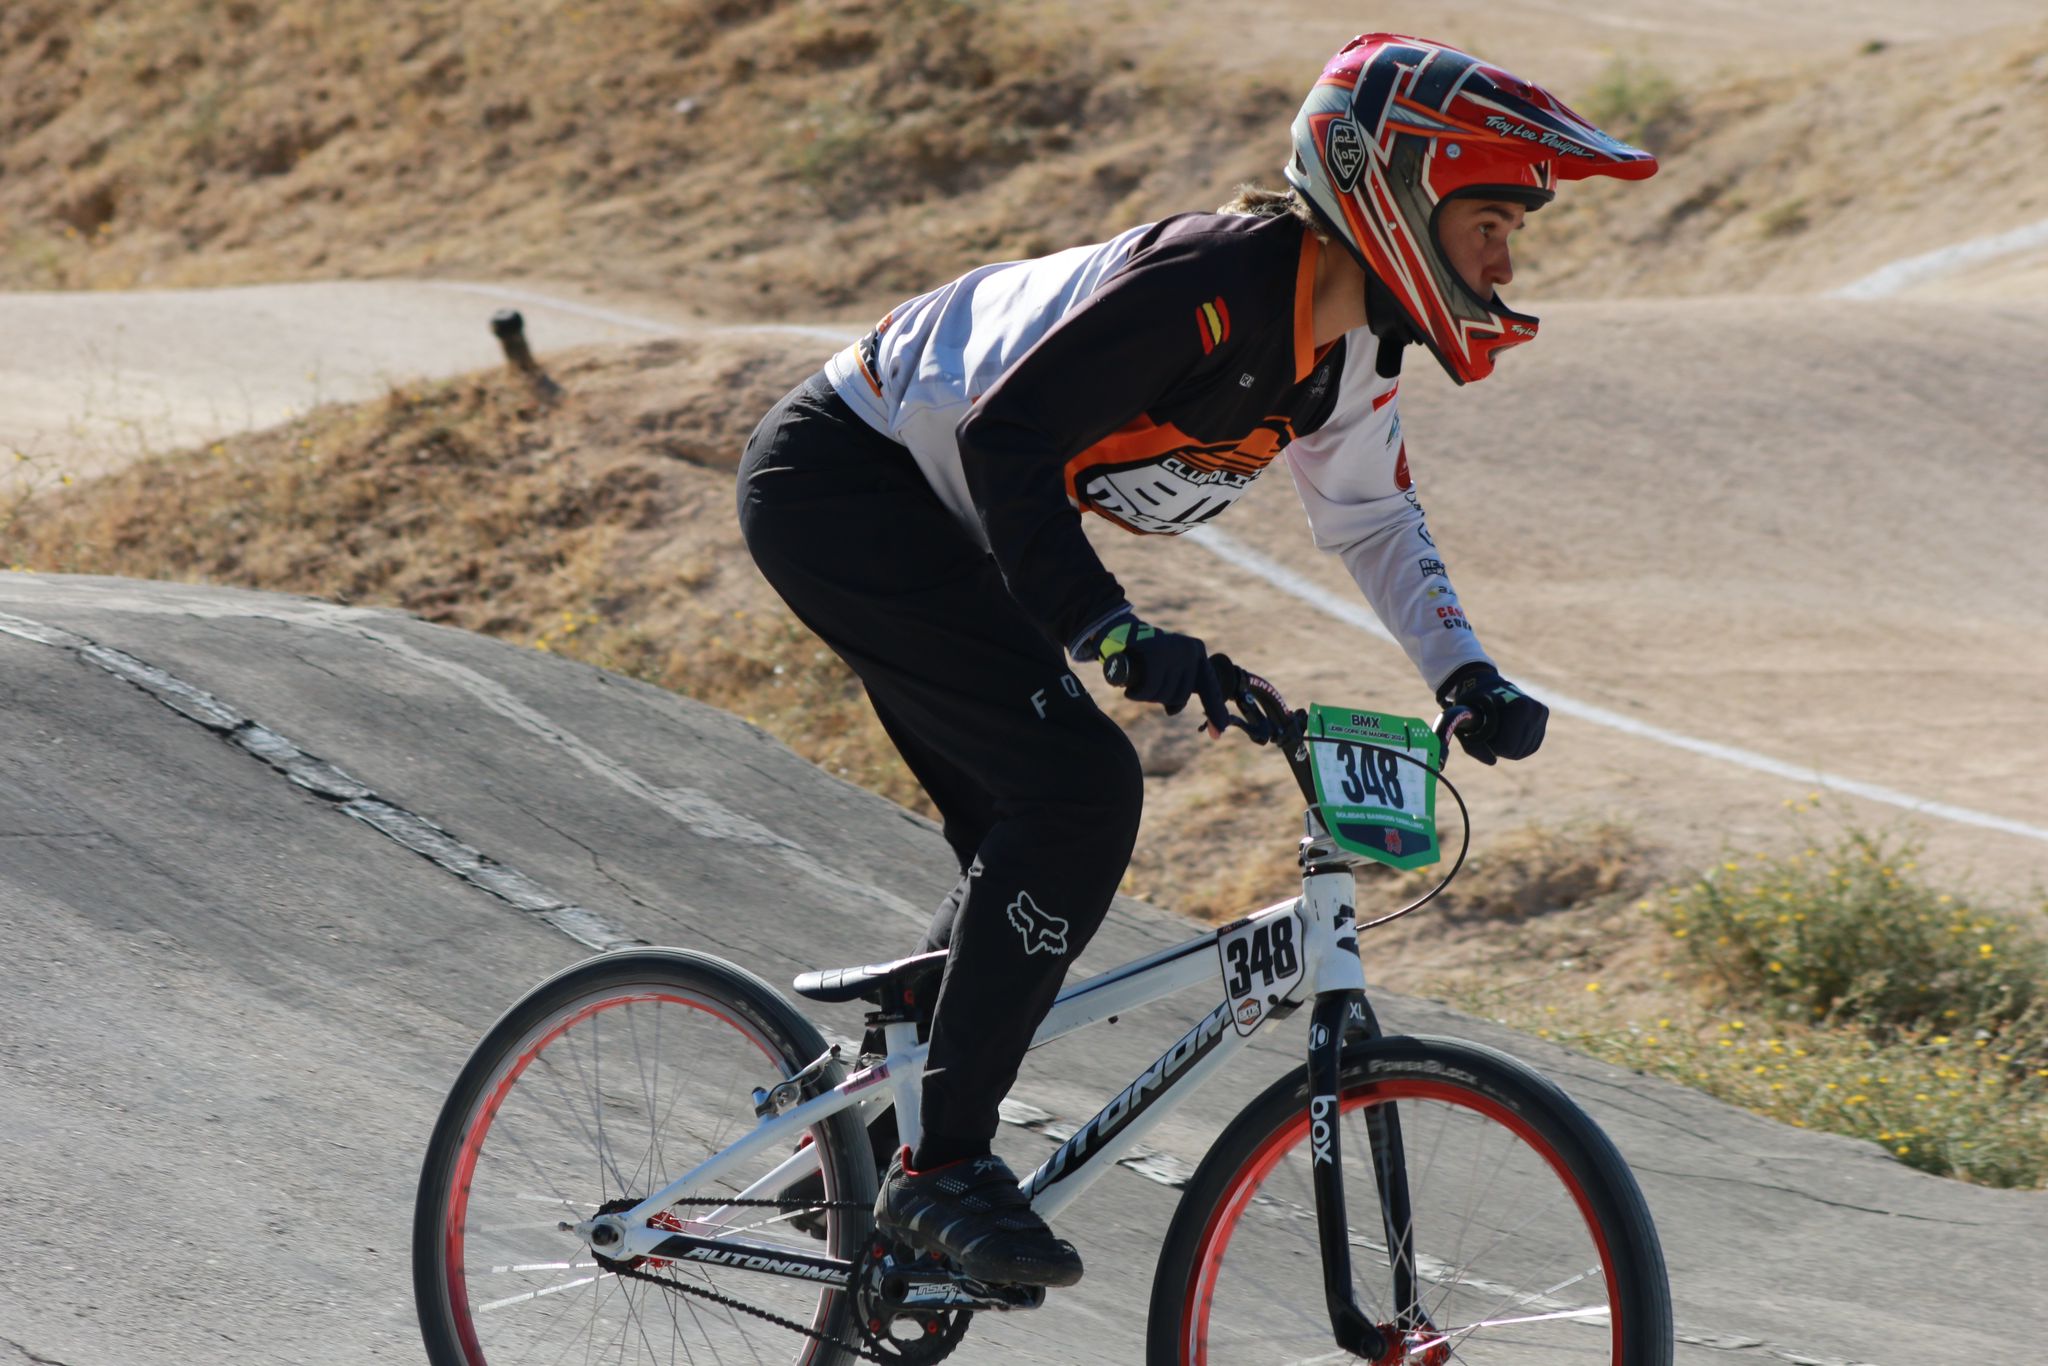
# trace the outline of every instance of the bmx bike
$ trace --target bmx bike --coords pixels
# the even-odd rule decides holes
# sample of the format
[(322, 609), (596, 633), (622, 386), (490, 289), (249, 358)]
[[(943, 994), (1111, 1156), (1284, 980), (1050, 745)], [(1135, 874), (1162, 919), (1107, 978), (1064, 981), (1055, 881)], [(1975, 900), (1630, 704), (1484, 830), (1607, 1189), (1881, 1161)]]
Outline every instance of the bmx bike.
[[(1222, 1131), (1183, 1190), (1155, 1268), (1146, 1340), (1147, 1366), (1329, 1362), (1669, 1365), (1674, 1349), (1668, 1285), (1657, 1233), (1630, 1169), (1595, 1123), (1553, 1083), (1501, 1051), (1449, 1038), (1384, 1035), (1368, 1000), (1357, 935), (1428, 901), (1454, 877), (1465, 852), (1417, 902), (1362, 925), (1355, 910), (1355, 868), (1369, 861), (1411, 867), (1440, 862), (1433, 801), (1450, 732), (1488, 719), (1456, 708), (1435, 723), (1339, 707), (1291, 711), (1271, 684), (1218, 658), (1238, 724), (1285, 755), (1307, 801), (1300, 895), (1066, 987), (1035, 1034), (1034, 1048), (1176, 993), (1221, 984), (1221, 999), (1020, 1183), (1049, 1221), (1262, 1031), (1305, 1016), (1304, 1063), (1265, 1088)], [(766, 981), (731, 963), (683, 949), (629, 949), (594, 956), (537, 985), (492, 1027), (459, 1075), (431, 1137), (417, 1199), (413, 1258), (418, 1315), (434, 1366), (656, 1362), (935, 1363), (959, 1346), (975, 1313), (1039, 1309), (1043, 1288), (986, 1284), (879, 1235), (871, 1219), (878, 1172), (866, 1125), (892, 1106), (902, 1142), (916, 1143), (924, 1057), (918, 1019), (936, 991), (945, 952), (799, 976), (795, 991), (817, 1002), (866, 1001), (884, 1051), (848, 1058)]]

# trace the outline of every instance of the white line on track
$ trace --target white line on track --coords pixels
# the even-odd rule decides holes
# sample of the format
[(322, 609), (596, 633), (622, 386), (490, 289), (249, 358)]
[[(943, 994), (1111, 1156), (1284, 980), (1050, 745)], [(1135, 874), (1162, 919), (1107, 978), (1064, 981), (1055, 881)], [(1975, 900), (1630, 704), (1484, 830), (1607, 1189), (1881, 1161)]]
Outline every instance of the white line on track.
[[(1554, 712), (1660, 744), (1800, 783), (1899, 807), (1916, 814), (2048, 842), (2048, 829), (2003, 817), (1918, 797), (1898, 790), (1803, 767), (1751, 751), (1678, 733), (1539, 687), (1532, 680), (1527, 681)], [(1208, 527), (1189, 533), (1187, 538), (1231, 565), (1254, 574), (1318, 611), (1390, 643), (1395, 639), (1364, 605), (1339, 599), (1288, 568)]]
[[(2048, 843), (2047, 828), (1792, 764), (1761, 753), (1689, 736), (1544, 689), (1541, 695), (1553, 711), (1641, 739), (1795, 782), (1896, 807), (1923, 816)], [(2048, 220), (2023, 228), (1898, 261), (1833, 292), (1836, 297), (1876, 298), (1971, 264), (2048, 244)], [(1398, 643), (1364, 604), (1337, 599), (1277, 562), (1208, 527), (1187, 537), (1227, 562), (1253, 573), (1317, 610), (1391, 644)], [(656, 333), (678, 335), (686, 330), (661, 322), (509, 287), (437, 281), (437, 286), (558, 309)], [(857, 333), (832, 327), (764, 324), (711, 328), (705, 331), (779, 332), (841, 343), (853, 340)]]
[(1829, 292), (1829, 298), (1869, 299), (1889, 296), (1913, 285), (1974, 265), (2048, 245), (2048, 219), (2003, 233), (1975, 239), (1890, 263), (1867, 275)]

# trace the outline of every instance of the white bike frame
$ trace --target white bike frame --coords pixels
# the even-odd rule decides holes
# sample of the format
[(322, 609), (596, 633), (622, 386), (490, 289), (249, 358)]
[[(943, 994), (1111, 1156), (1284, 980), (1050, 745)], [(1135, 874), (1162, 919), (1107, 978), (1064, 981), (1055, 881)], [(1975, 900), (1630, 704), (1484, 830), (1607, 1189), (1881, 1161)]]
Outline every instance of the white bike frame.
[[(1064, 988), (1034, 1035), (1033, 1048), (1221, 977), (1227, 995), (1019, 1184), (1036, 1210), (1050, 1220), (1269, 1023), (1315, 998), (1356, 1000), (1366, 985), (1355, 941), (1354, 871), (1324, 843), (1303, 878), (1303, 893), (1185, 942)], [(725, 1227), (752, 1207), (730, 1204), (689, 1219), (673, 1213), (658, 1226), (655, 1217), (772, 1152), (788, 1150), (810, 1128), (855, 1105), (872, 1111), (894, 1104), (901, 1141), (914, 1146), (921, 1132), (920, 1095), (928, 1051), (909, 1022), (884, 1025), (887, 1057), (821, 1094), (765, 1116), (751, 1132), (631, 1208), (575, 1225), (575, 1232), (608, 1258), (704, 1255), (703, 1239), (716, 1238), (719, 1261), (820, 1282), (844, 1274), (845, 1263), (733, 1235)], [(806, 1144), (746, 1188), (736, 1199), (771, 1199), (819, 1167), (816, 1147)], [(1299, 971), (1263, 976), (1246, 970), (1242, 950), (1263, 936), (1268, 954), (1290, 939), (1299, 946)], [(1311, 816), (1310, 845), (1322, 833)]]

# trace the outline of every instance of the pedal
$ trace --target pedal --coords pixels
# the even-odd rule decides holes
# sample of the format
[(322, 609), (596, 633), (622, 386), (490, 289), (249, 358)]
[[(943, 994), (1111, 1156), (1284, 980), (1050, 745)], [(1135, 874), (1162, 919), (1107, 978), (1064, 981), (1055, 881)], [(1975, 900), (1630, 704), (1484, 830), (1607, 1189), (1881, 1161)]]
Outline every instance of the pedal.
[(926, 1256), (907, 1266), (892, 1268), (885, 1262), (883, 1286), (886, 1301), (914, 1310), (991, 1310), (1004, 1312), (1042, 1307), (1046, 1297), (1045, 1287), (994, 1284), (978, 1281)]
[(992, 1285), (969, 1278), (936, 1254), (921, 1254), (901, 1244), (891, 1245), (877, 1239), (856, 1256), (853, 1275), (856, 1323), (861, 1336), (878, 1360), (909, 1366), (933, 1366), (959, 1344), (974, 1313), (986, 1310), (1005, 1312), (1041, 1307), (1045, 1299), (1044, 1287)]
[(936, 1253), (920, 1253), (902, 1244), (885, 1245), (877, 1242), (859, 1272), (877, 1306), (923, 1312), (992, 1310), (1004, 1312), (1042, 1307), (1046, 1294), (1044, 1287), (988, 1283), (969, 1277)]
[(1047, 1290), (1044, 1286), (994, 1285), (963, 1278), (962, 1283), (970, 1292), (982, 1296), (982, 1307), (1003, 1311), (1037, 1309), (1045, 1303)]

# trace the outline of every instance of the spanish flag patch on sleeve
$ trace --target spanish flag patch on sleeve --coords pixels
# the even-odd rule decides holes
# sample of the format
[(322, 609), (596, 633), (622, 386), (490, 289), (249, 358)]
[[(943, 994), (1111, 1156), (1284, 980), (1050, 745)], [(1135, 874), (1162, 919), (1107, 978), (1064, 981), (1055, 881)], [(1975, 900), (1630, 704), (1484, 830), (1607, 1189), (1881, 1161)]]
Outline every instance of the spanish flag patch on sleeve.
[(1197, 311), (1198, 321), (1204, 354), (1211, 354), (1216, 347), (1228, 339), (1229, 331), (1229, 314), (1223, 296), (1217, 296), (1213, 301), (1200, 305)]

